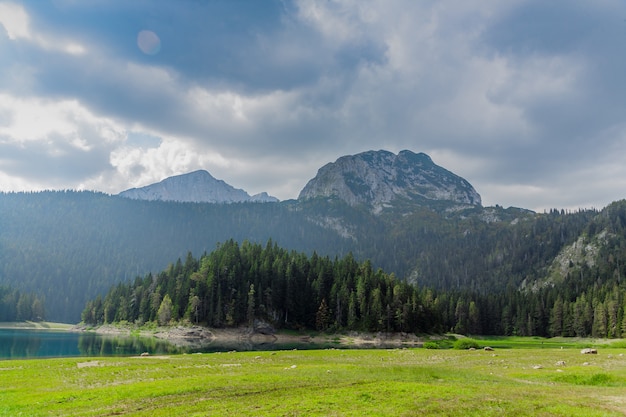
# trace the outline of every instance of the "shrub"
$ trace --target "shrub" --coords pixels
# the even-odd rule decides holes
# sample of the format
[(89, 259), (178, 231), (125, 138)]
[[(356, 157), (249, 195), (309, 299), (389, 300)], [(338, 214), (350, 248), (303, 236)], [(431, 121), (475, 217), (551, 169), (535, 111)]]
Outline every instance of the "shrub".
[(568, 375), (560, 375), (554, 378), (558, 382), (563, 382), (575, 385), (592, 386), (619, 386), (619, 383), (614, 376), (604, 373), (598, 373), (591, 375), (576, 375), (572, 374)]
[(626, 348), (626, 340), (619, 340), (621, 341), (617, 341), (610, 343), (609, 347), (612, 348)]
[(464, 338), (458, 340), (454, 342), (454, 348), (460, 350), (464, 350), (472, 348), (476, 348), (476, 349), (480, 347), (477, 341), (473, 339), (469, 338)]
[(439, 349), (439, 346), (437, 342), (433, 341), (427, 341), (429, 342), (424, 342), (423, 347), (426, 349)]
[(450, 339), (444, 339), (437, 342), (440, 349), (449, 349), (453, 348), (454, 344), (454, 341)]

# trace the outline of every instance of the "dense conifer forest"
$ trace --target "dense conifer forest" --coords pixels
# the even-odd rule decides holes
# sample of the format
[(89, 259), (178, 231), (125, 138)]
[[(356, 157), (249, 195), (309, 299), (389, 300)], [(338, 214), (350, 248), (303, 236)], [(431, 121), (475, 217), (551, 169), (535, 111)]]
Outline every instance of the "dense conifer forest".
[[(331, 198), (260, 204), (207, 204), (136, 201), (99, 193), (68, 191), (0, 194), (0, 286), (6, 287), (2, 297), (15, 313), (18, 297), (35, 297), (21, 306), (41, 304), (47, 320), (78, 322), (87, 302), (104, 301), (110, 288), (128, 288), (128, 307), (107, 306), (106, 320), (153, 321), (167, 294), (172, 304), (172, 319), (224, 326), (246, 324), (249, 292), (254, 289), (254, 315), (284, 327), (317, 327), (317, 314), (324, 300), (329, 316), (321, 328), (420, 331), (455, 331), (471, 333), (537, 335), (593, 335), (620, 336), (624, 330), (624, 277), (626, 273), (626, 201), (618, 201), (601, 210), (533, 212), (517, 208), (487, 207), (454, 207), (438, 202), (422, 205), (398, 203), (376, 214), (364, 207), (352, 207)], [(227, 248), (239, 254), (258, 249), (273, 262), (270, 276), (258, 276), (248, 268), (264, 263), (249, 254), (245, 264), (225, 260), (215, 261)], [(143, 305), (133, 284), (138, 283), (162, 297), (139, 315), (129, 315)], [(352, 286), (361, 276), (368, 284), (356, 309), (350, 310)], [(283, 304), (284, 282), (299, 284), (288, 291), (300, 291), (294, 300), (300, 313)], [(214, 271), (200, 281), (183, 279), (191, 271), (204, 274), (209, 262)], [(197, 316), (189, 316), (187, 303), (197, 295)], [(203, 291), (211, 282), (217, 286), (209, 299)], [(173, 292), (171, 280), (188, 286)], [(337, 276), (332, 272), (343, 268), (351, 273)], [(105, 315), (89, 319), (98, 322), (105, 320)], [(189, 252), (200, 257), (192, 263)], [(393, 296), (396, 285), (402, 294)], [(265, 247), (270, 238), (272, 250)]]
[(180, 319), (215, 327), (251, 325), (257, 317), (281, 327), (323, 330), (345, 328), (369, 330), (426, 331), (422, 326), (432, 326), (431, 313), (423, 302), (424, 296), (415, 287), (379, 270), (374, 270), (370, 262), (359, 263), (350, 255), (340, 259), (318, 256), (315, 252), (310, 258), (303, 254), (282, 249), (270, 241), (264, 246), (244, 241), (241, 245), (230, 239), (213, 252), (196, 260), (190, 253), (184, 262), (178, 261), (161, 273), (138, 278), (131, 284), (117, 284), (104, 298), (89, 302), (82, 315), (83, 322), (94, 324), (127, 321), (134, 322), (157, 321), (161, 324)]
[(41, 321), (45, 318), (44, 300), (39, 296), (32, 293), (23, 293), (15, 289), (4, 286), (0, 286), (0, 322), (27, 321)]
[(222, 205), (216, 204), (174, 203), (138, 201), (94, 192), (51, 191), (34, 193), (0, 193), (0, 285), (6, 285), (24, 292), (35, 292), (44, 300), (48, 319), (66, 322), (78, 322), (86, 301), (107, 291), (112, 283), (130, 280), (139, 275), (164, 269), (169, 263), (191, 251), (199, 254), (213, 249), (217, 242), (230, 239), (263, 242), (272, 237), (288, 248), (309, 252), (315, 248), (326, 254), (347, 252), (350, 241), (314, 223), (306, 221), (302, 213), (291, 208), (289, 204), (263, 204), (255, 203)]
[[(573, 277), (561, 284), (533, 291), (510, 290), (505, 292), (436, 291), (403, 281), (372, 266), (369, 261), (358, 263), (351, 254), (341, 258), (320, 257), (315, 253), (311, 256), (279, 248), (270, 241), (264, 246), (244, 241), (241, 245), (230, 239), (211, 253), (196, 259), (190, 254), (156, 275), (149, 274), (130, 283), (121, 283), (113, 287), (107, 295), (88, 302), (82, 314), (83, 322), (95, 325), (118, 322), (144, 323), (150, 321), (164, 325), (180, 321), (214, 327), (252, 326), (259, 318), (279, 328), (331, 331), (356, 330), (375, 332), (390, 332), (487, 334), (498, 335), (626, 337), (625, 287), (619, 278), (600, 285)], [(576, 287), (584, 287), (589, 291), (577, 292)]]

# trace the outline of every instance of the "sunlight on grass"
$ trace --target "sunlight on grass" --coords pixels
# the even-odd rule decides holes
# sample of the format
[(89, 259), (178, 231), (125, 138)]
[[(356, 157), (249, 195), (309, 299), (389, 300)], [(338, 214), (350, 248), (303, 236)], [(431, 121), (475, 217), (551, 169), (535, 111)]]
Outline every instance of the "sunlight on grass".
[(521, 349), (500, 349), (493, 352), (475, 351), (413, 349), (369, 350), (333, 350), (223, 353), (183, 355), (166, 357), (84, 358), (0, 361), (0, 415), (46, 416), (51, 415), (78, 416), (112, 415), (159, 416), (181, 415), (190, 416), (222, 415), (243, 416), (387, 416), (459, 415), (470, 416), (619, 416), (626, 412), (623, 394), (626, 383), (626, 362), (623, 349), (606, 349), (591, 358), (574, 349), (525, 348)]

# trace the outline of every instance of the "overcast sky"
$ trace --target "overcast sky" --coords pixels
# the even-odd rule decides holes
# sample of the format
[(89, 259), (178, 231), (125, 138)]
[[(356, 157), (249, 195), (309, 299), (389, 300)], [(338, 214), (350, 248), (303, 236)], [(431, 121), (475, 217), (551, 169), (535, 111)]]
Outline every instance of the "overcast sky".
[(266, 191), (282, 200), (294, 198), (321, 166), (344, 155), (382, 148), (396, 153), (405, 149), (429, 154), (435, 163), (467, 179), (481, 195), (484, 205), (514, 206), (532, 209), (601, 207), (626, 197), (626, 0), (466, 0), (462, 1), (380, 0), (76, 0), (0, 1), (0, 190), (85, 189), (114, 193), (159, 181), (169, 176), (204, 168), (217, 178), (253, 194)]

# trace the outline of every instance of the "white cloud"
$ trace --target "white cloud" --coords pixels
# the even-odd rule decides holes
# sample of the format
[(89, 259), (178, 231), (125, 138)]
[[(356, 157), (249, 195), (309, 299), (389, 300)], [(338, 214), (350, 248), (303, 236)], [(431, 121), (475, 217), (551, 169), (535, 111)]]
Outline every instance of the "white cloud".
[(30, 38), (29, 23), (29, 19), (27, 14), (22, 7), (11, 3), (0, 3), (0, 23), (5, 29), (10, 40), (15, 40), (21, 38)]
[[(0, 189), (3, 192), (9, 192), (11, 191), (16, 192), (28, 190), (29, 191), (41, 191), (46, 189), (47, 187), (39, 181), (35, 182), (29, 181), (25, 179), (9, 174), (0, 171)], [(0, 167), (3, 161), (2, 157), (0, 157)]]
[[(4, 141), (19, 143), (30, 142), (49, 142), (53, 136), (57, 142), (60, 138), (70, 145), (85, 151), (91, 150), (94, 139), (99, 144), (103, 142), (118, 142), (122, 136), (123, 129), (110, 119), (97, 116), (92, 113), (75, 100), (65, 100), (57, 101), (35, 98), (19, 98), (4, 94), (0, 94), (0, 113), (4, 114), (3, 122), (0, 126), (0, 137), (5, 137)], [(89, 126), (95, 130), (97, 137), (88, 137), (81, 136), (82, 126)]]
[[(46, 18), (46, 7), (0, 2), (0, 22), (8, 36), (1, 41), (10, 47), (0, 74), (0, 147), (17, 155), (10, 167), (13, 171), (33, 153), (44, 166), (47, 155), (59, 165), (74, 155), (97, 157), (92, 169), (77, 161), (81, 174), (66, 185), (116, 192), (196, 169), (208, 169), (213, 175), (250, 192), (267, 191), (282, 199), (293, 198), (322, 165), (339, 157), (371, 149), (410, 150), (429, 153), (436, 162), (471, 181), (486, 203), (535, 207), (575, 204), (577, 184), (611, 195), (611, 190), (597, 184), (611, 184), (617, 199), (626, 188), (615, 176), (624, 177), (623, 99), (619, 56), (613, 39), (617, 29), (593, 29), (619, 6), (573, 4), (563, 15), (566, 23), (553, 29), (549, 24), (557, 8), (539, 2), (486, 0), (419, 2), (408, 0), (295, 0), (295, 8), (285, 2), (282, 16), (271, 15), (271, 24), (244, 15), (246, 35), (228, 25), (207, 27), (199, 13), (171, 14), (171, 6), (155, 5), (148, 23), (139, 4), (130, 8), (102, 1), (103, 19), (125, 18), (112, 30), (71, 22), (70, 14), (91, 19), (97, 14), (79, 2), (64, 5), (65, 28)], [(136, 48), (137, 29), (153, 28), (163, 42), (160, 54), (147, 56)], [(183, 15), (186, 27), (176, 27)], [(0, 161), (5, 176), (9, 165)], [(160, 20), (164, 9), (169, 18)], [(591, 21), (585, 18), (593, 8)]]
[(298, 16), (302, 21), (306, 22), (314, 27), (326, 38), (336, 44), (361, 40), (364, 35), (367, 25), (375, 21), (377, 17), (377, 11), (366, 2), (362, 1), (346, 0), (319, 1), (313, 0), (304, 0), (298, 2)]
[[(36, 190), (48, 188), (75, 188), (86, 177), (96, 175), (107, 168), (108, 153), (125, 140), (125, 128), (110, 119), (92, 113), (75, 100), (56, 101), (37, 98), (19, 98), (6, 94), (0, 94), (0, 171), (2, 178), (2, 190)], [(7, 181), (12, 177), (14, 181)]]
[(0, 3), (0, 23), (5, 29), (9, 38), (14, 41), (25, 40), (33, 43), (46, 50), (58, 51), (73, 55), (80, 55), (86, 53), (86, 48), (79, 42), (75, 40), (59, 38), (50, 34), (42, 33), (32, 30), (30, 23), (30, 18), (22, 6), (11, 3)]
[[(84, 150), (90, 150), (95, 143), (120, 141), (123, 134), (123, 129), (110, 119), (97, 116), (92, 113), (75, 100), (54, 101), (45, 99), (33, 98), (19, 98), (4, 94), (0, 94), (0, 114), (4, 114), (3, 120), (0, 124), (0, 137), (5, 137), (4, 142), (11, 141), (16, 143), (35, 142), (49, 142), (52, 137), (61, 138), (72, 146)], [(81, 135), (81, 126), (89, 126), (94, 129), (97, 137), (85, 137)]]
[(119, 192), (126, 188), (145, 186), (173, 175), (178, 175), (200, 169), (205, 169), (209, 166), (228, 166), (229, 162), (218, 153), (200, 149), (183, 140), (164, 136), (159, 146), (154, 148), (134, 147), (126, 145), (119, 147), (110, 153), (110, 164), (115, 168), (118, 179), (115, 184), (109, 187), (109, 192)]
[(584, 71), (582, 63), (574, 57), (562, 56), (529, 56), (522, 60), (501, 58), (505, 60), (506, 69), (502, 72), (503, 76), (496, 80), (488, 91), (492, 99), (499, 103), (510, 103), (520, 107), (533, 106), (537, 101), (554, 100), (568, 101), (577, 96), (577, 83), (581, 78)]

